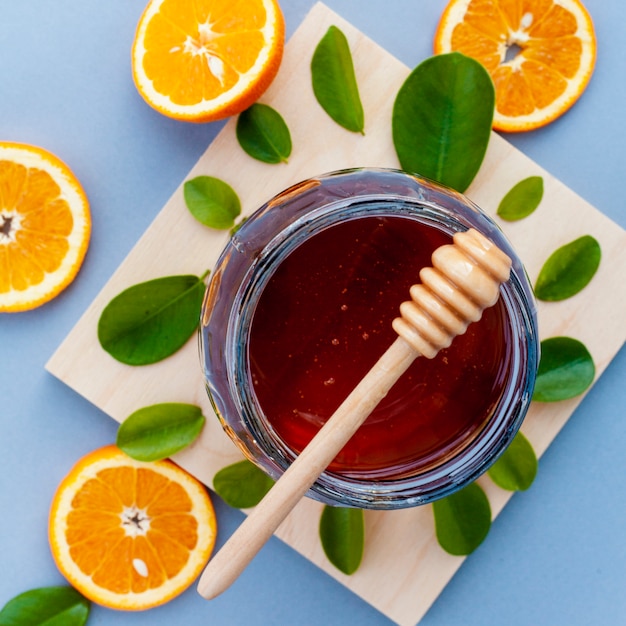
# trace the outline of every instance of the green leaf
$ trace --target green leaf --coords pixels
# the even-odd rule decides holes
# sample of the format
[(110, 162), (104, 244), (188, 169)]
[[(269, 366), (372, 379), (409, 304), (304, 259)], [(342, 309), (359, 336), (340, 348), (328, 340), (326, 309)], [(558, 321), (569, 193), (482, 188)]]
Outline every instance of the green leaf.
[(249, 218), (247, 216), (241, 219), (239, 223), (235, 224), (230, 230), (230, 237), (234, 236), (237, 232)]
[(323, 549), (330, 562), (342, 572), (349, 575), (357, 570), (361, 562), (364, 550), (364, 515), (361, 509), (331, 506), (325, 506), (320, 519), (319, 532)]
[(543, 402), (554, 402), (568, 399), (581, 394), (592, 384), (595, 376), (595, 366), (591, 355), (583, 343), (570, 337), (561, 336), (546, 339), (541, 342), (541, 354), (533, 396), (533, 400)]
[(558, 301), (566, 299), (578, 293), (591, 281), (599, 266), (601, 258), (601, 248), (596, 239), (589, 235), (585, 235), (559, 248), (550, 256), (541, 269), (535, 285), (535, 294), (538, 299), (546, 301)]
[(267, 105), (256, 103), (239, 115), (236, 126), (236, 135), (239, 143), (246, 153), (260, 161), (272, 164), (286, 162), (291, 153), (292, 147), (290, 132), (282, 116), (274, 109)]
[(243, 509), (252, 507), (259, 503), (274, 484), (274, 480), (251, 462), (246, 459), (237, 463), (225, 467), (216, 473), (213, 480), (214, 491), (230, 506)]
[(456, 52), (430, 57), (415, 68), (402, 85), (395, 99), (392, 117), (392, 132), (394, 144), (402, 169), (429, 178), (462, 192), (469, 186), (480, 168), (490, 139), (495, 103), (495, 90), (490, 76), (480, 63), (462, 54)]
[(101, 346), (118, 361), (131, 365), (144, 365), (157, 362), (176, 352), (197, 330), (205, 288), (204, 279), (206, 274), (201, 277), (190, 275), (169, 276), (152, 280), (129, 287), (112, 299), (102, 312), (98, 324), (98, 336)]
[(507, 221), (515, 221), (526, 217), (536, 210), (543, 198), (544, 188), (543, 178), (540, 176), (531, 176), (522, 180), (512, 187), (499, 204), (497, 211), (498, 216)]
[(185, 203), (192, 215), (201, 223), (211, 228), (218, 229), (229, 229), (234, 225), (235, 219), (241, 212), (241, 206), (239, 198), (233, 188), (225, 182), (217, 178), (208, 176), (199, 176), (185, 182), (183, 189)]
[(528, 489), (534, 481), (538, 467), (537, 457), (532, 446), (528, 440), (522, 433), (518, 432), (506, 450), (488, 471), (489, 476), (497, 485), (506, 490), (513, 491), (522, 491)]
[(162, 403), (145, 407), (136, 411), (123, 421), (118, 430), (116, 445), (132, 458), (142, 461), (154, 461), (166, 458), (190, 445), (199, 435), (205, 423), (205, 419), (200, 408), (194, 405), (178, 403)]
[(312, 85), (316, 99), (329, 116), (338, 124), (350, 131), (364, 133), (364, 114), (353, 65), (352, 57), (346, 37), (340, 29), (332, 25), (317, 45), (311, 61)]
[(58, 586), (33, 589), (25, 592), (8, 601), (0, 612), (0, 626), (82, 626), (87, 622), (91, 603), (72, 587), (64, 586)]
[(488, 499), (482, 488), (474, 482), (456, 493), (434, 502), (433, 507), (437, 539), (441, 547), (451, 555), (467, 555), (474, 551), (482, 542), (488, 534), (491, 524), (491, 511)]

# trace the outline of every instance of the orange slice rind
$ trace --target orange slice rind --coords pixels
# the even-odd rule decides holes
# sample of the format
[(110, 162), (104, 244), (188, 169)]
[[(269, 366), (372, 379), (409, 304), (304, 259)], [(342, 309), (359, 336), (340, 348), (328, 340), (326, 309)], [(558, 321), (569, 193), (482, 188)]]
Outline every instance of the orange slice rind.
[(112, 444), (94, 451), (82, 458), (71, 470), (58, 487), (52, 502), (49, 523), (49, 541), (53, 557), (60, 571), (79, 592), (97, 604), (120, 610), (142, 610), (163, 604), (181, 593), (190, 586), (207, 562), (213, 549), (216, 533), (215, 514), (207, 490), (195, 479), (169, 460), (147, 463), (133, 460)]
[(285, 26), (283, 16), (277, 0), (151, 0), (139, 21), (132, 49), (133, 78), (138, 91), (150, 106), (165, 115), (182, 121), (209, 122), (238, 114), (253, 104), (271, 84), (279, 68), (284, 48)]
[(88, 246), (91, 229), (91, 220), (87, 198), (79, 182), (67, 166), (53, 154), (39, 147), (11, 142), (0, 142), (0, 312), (16, 312), (35, 308), (52, 299), (72, 281), (80, 268)]
[(509, 132), (527, 131), (546, 125), (566, 112), (578, 99), (586, 88), (594, 69), (597, 45), (591, 16), (579, 0), (452, 0), (442, 14), (434, 39), (435, 54), (457, 51), (477, 59), (485, 66), (493, 79), (496, 90), (496, 108), (494, 118), (494, 129)]

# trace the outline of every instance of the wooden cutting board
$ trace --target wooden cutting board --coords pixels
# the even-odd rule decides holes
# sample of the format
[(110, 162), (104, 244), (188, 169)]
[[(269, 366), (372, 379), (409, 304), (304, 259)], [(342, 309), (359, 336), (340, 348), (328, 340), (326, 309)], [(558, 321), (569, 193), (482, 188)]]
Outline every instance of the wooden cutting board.
[[(230, 120), (187, 176), (212, 175), (229, 182), (239, 195), (246, 215), (284, 188), (309, 177), (334, 170), (362, 166), (399, 167), (391, 139), (391, 114), (394, 97), (410, 70), (322, 4), (316, 4), (289, 42), (278, 77), (261, 101), (280, 111), (291, 131), (294, 148), (288, 164), (270, 165), (255, 161), (244, 153), (235, 139), (235, 119)], [(213, 266), (229, 235), (208, 229), (194, 220), (184, 205), (182, 183), (46, 365), (49, 371), (119, 422), (139, 408), (159, 402), (185, 402), (200, 405), (209, 420), (198, 442), (174, 459), (209, 487), (216, 471), (242, 457), (222, 431), (206, 396), (195, 338), (174, 356), (158, 364), (135, 368), (118, 363), (100, 348), (96, 331), (99, 315), (110, 299), (129, 286), (145, 280), (173, 274), (202, 273)], [(530, 217), (515, 223), (499, 223), (522, 258), (533, 283), (544, 261), (556, 248), (588, 233), (600, 242), (604, 256), (596, 277), (581, 293), (562, 303), (539, 303), (540, 338), (566, 334), (585, 343), (594, 359), (599, 377), (626, 339), (626, 284), (611, 277), (626, 274), (626, 233), (494, 132), (484, 164), (466, 195), (493, 216), (502, 197), (513, 185), (531, 174), (544, 177), (545, 193), (541, 205)], [(398, 624), (405, 626), (417, 624), (464, 560), (441, 551), (435, 538), (431, 506), (395, 512), (366, 512), (366, 552), (359, 571), (346, 577), (328, 563), (319, 544), (317, 527), (321, 504), (305, 499), (276, 532), (279, 537)], [(317, 104), (311, 88), (310, 59), (317, 43), (331, 24), (338, 26), (348, 37), (366, 116), (365, 136), (351, 133), (336, 125)], [(540, 455), (545, 451), (580, 402), (583, 398), (547, 405), (533, 403), (522, 429)], [(511, 496), (484, 477), (480, 479), (496, 516)]]

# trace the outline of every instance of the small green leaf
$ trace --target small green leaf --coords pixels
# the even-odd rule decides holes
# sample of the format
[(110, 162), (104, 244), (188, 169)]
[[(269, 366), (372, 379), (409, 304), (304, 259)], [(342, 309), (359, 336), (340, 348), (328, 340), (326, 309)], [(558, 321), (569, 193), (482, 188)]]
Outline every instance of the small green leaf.
[(578, 293), (591, 281), (599, 266), (601, 258), (601, 248), (596, 239), (589, 235), (585, 235), (559, 248), (550, 256), (541, 269), (535, 285), (535, 294), (538, 299), (546, 301), (558, 301), (566, 299)]
[(245, 217), (241, 220), (230, 229), (230, 235), (231, 237), (235, 235), (239, 229), (243, 226), (248, 219), (248, 217)]
[(430, 57), (415, 68), (402, 85), (395, 99), (392, 118), (393, 141), (402, 169), (429, 178), (462, 192), (469, 186), (480, 168), (490, 139), (495, 103), (495, 90), (490, 76), (481, 64), (467, 56), (455, 52)]
[(291, 153), (292, 147), (290, 132), (282, 116), (274, 109), (267, 105), (256, 103), (239, 115), (236, 126), (236, 135), (239, 143), (246, 153), (260, 161), (272, 164), (286, 162)]
[(190, 275), (170, 276), (152, 280), (129, 287), (112, 299), (102, 312), (98, 324), (98, 338), (103, 349), (120, 362), (131, 365), (144, 365), (154, 363), (171, 355), (184, 345), (197, 329), (205, 290), (204, 276), (200, 277)]
[(118, 430), (116, 445), (132, 458), (142, 461), (154, 461), (166, 458), (187, 447), (198, 437), (205, 423), (205, 419), (200, 408), (194, 405), (178, 403), (161, 403), (139, 409), (122, 422)]
[(192, 215), (201, 223), (211, 228), (225, 230), (233, 227), (236, 217), (241, 213), (241, 206), (239, 198), (231, 186), (218, 178), (207, 176), (199, 176), (185, 182), (183, 189), (185, 203)]
[(364, 550), (364, 515), (361, 509), (331, 506), (325, 506), (320, 519), (319, 532), (323, 549), (330, 562), (342, 572), (348, 575), (353, 574), (358, 568), (361, 562)]
[(213, 480), (214, 491), (230, 506), (243, 509), (256, 506), (271, 488), (275, 481), (250, 461), (244, 460), (226, 467), (216, 473)]
[(506, 490), (513, 491), (520, 491), (527, 490), (533, 482), (537, 472), (538, 464), (536, 455), (532, 446), (528, 440), (522, 433), (518, 432), (503, 454), (492, 466), (488, 471), (489, 476), (497, 485)]
[(433, 507), (437, 539), (441, 547), (451, 555), (467, 555), (474, 551), (482, 542), (488, 534), (491, 524), (491, 511), (489, 502), (485, 493), (475, 482), (459, 491), (433, 503)]
[(348, 42), (343, 32), (332, 24), (317, 46), (311, 60), (312, 85), (316, 99), (329, 116), (338, 124), (350, 131), (364, 133), (364, 114)]
[(72, 587), (64, 586), (58, 586), (33, 589), (20, 594), (7, 602), (0, 612), (0, 626), (82, 626), (87, 622), (91, 603)]
[(569, 399), (581, 394), (592, 384), (595, 376), (595, 366), (591, 355), (583, 343), (570, 337), (553, 337), (541, 341), (541, 354), (533, 396), (533, 400), (543, 402), (554, 402)]
[(526, 217), (536, 210), (543, 198), (544, 188), (543, 178), (540, 176), (531, 176), (519, 182), (511, 188), (501, 201), (497, 210), (497, 214), (503, 219), (509, 221), (516, 221)]

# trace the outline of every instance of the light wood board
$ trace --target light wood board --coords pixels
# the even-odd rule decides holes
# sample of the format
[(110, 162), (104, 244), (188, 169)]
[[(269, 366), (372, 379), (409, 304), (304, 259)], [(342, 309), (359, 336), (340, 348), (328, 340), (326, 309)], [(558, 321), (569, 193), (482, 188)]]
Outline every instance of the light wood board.
[[(235, 139), (235, 120), (230, 120), (186, 178), (201, 175), (217, 176), (231, 184), (241, 198), (244, 213), (250, 213), (279, 191), (306, 178), (334, 170), (360, 166), (399, 167), (391, 139), (391, 115), (393, 100), (409, 69), (322, 4), (317, 3), (288, 43), (279, 76), (261, 100), (281, 112), (291, 131), (294, 148), (288, 164), (270, 165), (255, 161), (244, 153)], [(208, 229), (195, 221), (185, 207), (181, 185), (46, 365), (46, 369), (119, 422), (138, 408), (160, 402), (186, 402), (200, 405), (209, 420), (199, 440), (174, 460), (210, 487), (216, 471), (242, 457), (222, 431), (206, 397), (195, 338), (175, 355), (156, 365), (134, 368), (118, 363), (100, 348), (95, 330), (103, 307), (124, 288), (148, 279), (175, 274), (202, 273), (213, 266), (229, 235)], [(626, 233), (494, 132), (483, 166), (466, 195), (493, 216), (502, 197), (517, 182), (530, 175), (544, 176), (545, 192), (541, 205), (530, 217), (515, 223), (499, 222), (521, 257), (533, 283), (544, 261), (556, 248), (584, 234), (592, 234), (601, 244), (603, 256), (599, 272), (581, 293), (562, 303), (538, 303), (541, 338), (564, 334), (582, 340), (591, 351), (599, 376), (624, 343), (626, 332), (626, 284), (611, 277), (626, 274)], [(350, 577), (340, 574), (325, 558), (318, 539), (317, 522), (322, 505), (305, 499), (282, 525), (276, 535), (401, 626), (411, 626), (420, 620), (464, 560), (443, 553), (435, 540), (431, 506), (395, 512), (366, 512), (366, 552), (360, 569)], [(351, 133), (336, 125), (316, 103), (310, 83), (310, 59), (315, 46), (332, 23), (341, 28), (349, 40), (366, 116), (366, 135)], [(540, 455), (545, 451), (583, 397), (549, 405), (533, 404), (522, 429)], [(482, 477), (495, 517), (511, 496)]]

